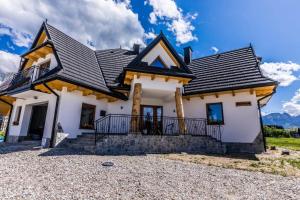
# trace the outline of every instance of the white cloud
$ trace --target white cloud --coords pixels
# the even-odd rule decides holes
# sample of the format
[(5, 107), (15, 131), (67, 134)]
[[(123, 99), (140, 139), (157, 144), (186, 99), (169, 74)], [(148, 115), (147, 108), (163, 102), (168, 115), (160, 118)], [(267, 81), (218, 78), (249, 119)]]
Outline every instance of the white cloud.
[[(17, 31), (5, 26), (1, 26), (3, 27), (0, 27), (0, 36), (2, 35), (6, 35), (10, 36), (14, 44), (21, 47), (28, 47), (32, 40), (32, 36), (29, 34), (24, 33)], [(0, 22), (1, 24), (1, 20)]]
[(149, 0), (145, 2), (147, 3), (153, 7), (153, 11), (150, 13), (149, 18), (149, 22), (153, 24), (158, 24), (156, 23), (161, 22), (167, 26), (169, 31), (172, 31), (175, 36), (176, 36), (176, 40), (177, 44), (182, 44), (195, 40), (197, 40), (197, 37), (192, 33), (195, 28), (194, 27), (191, 23), (191, 21), (195, 19), (197, 17), (197, 13), (193, 14), (188, 13), (185, 17), (182, 10), (182, 9), (178, 7), (177, 6), (174, 0)]
[(55, 26), (76, 39), (85, 44), (93, 44), (98, 49), (117, 47), (121, 46), (127, 48), (131, 48), (134, 42), (143, 44), (144, 30), (138, 19), (138, 15), (131, 10), (130, 1), (98, 0), (87, 0), (79, 1), (67, 0), (63, 1), (41, 0), (20, 1), (18, 0), (0, 0), (0, 21), (6, 28), (0, 29), (0, 34), (8, 34), (12, 37), (15, 44), (19, 46), (28, 46), (37, 32), (43, 20), (47, 18), (49, 23)]
[(157, 35), (153, 32), (151, 31), (147, 33), (145, 33), (145, 38), (148, 39), (152, 39), (156, 38)]
[(276, 63), (270, 62), (272, 63), (264, 63), (260, 66), (263, 73), (265, 75), (275, 80), (280, 82), (280, 86), (288, 86), (293, 82), (298, 79), (294, 73), (295, 72), (300, 71), (300, 65), (296, 63), (290, 61), (286, 63), (280, 62)]
[(212, 45), (211, 49), (215, 54), (219, 52), (219, 49), (217, 47), (213, 46)]
[(283, 104), (283, 108), (284, 112), (285, 112), (293, 116), (297, 116), (300, 115), (300, 89), (297, 90), (295, 94), (290, 101), (286, 102)]
[(16, 54), (14, 54), (3, 51), (0, 50), (0, 73), (16, 72), (18, 68), (20, 60), (20, 56)]

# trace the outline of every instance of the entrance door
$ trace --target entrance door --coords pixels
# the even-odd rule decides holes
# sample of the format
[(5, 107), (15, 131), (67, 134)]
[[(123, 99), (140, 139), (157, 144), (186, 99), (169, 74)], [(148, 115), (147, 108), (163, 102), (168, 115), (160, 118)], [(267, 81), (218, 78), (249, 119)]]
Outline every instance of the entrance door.
[(162, 125), (163, 107), (161, 106), (155, 106), (143, 105), (141, 106), (142, 124), (142, 132), (146, 134), (162, 134)]
[(42, 104), (44, 105), (37, 105), (32, 107), (32, 111), (30, 123), (28, 133), (29, 139), (36, 140), (41, 140), (43, 136), (44, 129), (48, 105), (46, 104)]

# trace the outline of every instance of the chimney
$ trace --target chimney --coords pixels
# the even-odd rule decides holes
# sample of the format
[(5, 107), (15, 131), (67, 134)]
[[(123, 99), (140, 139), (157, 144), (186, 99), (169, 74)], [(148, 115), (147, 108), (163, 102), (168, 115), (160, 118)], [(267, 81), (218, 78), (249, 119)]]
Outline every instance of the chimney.
[(133, 51), (135, 54), (139, 54), (140, 48), (140, 44), (134, 44), (133, 47)]
[(188, 47), (185, 47), (184, 50), (184, 61), (186, 64), (190, 64), (192, 60), (192, 49), (189, 45)]

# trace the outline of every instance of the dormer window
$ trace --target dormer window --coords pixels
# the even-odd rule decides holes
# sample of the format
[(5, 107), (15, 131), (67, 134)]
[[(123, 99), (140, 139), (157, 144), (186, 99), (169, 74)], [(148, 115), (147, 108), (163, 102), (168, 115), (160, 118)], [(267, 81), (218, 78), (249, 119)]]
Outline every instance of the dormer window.
[(160, 57), (159, 55), (150, 65), (151, 66), (161, 68), (167, 68), (167, 66), (166, 65)]

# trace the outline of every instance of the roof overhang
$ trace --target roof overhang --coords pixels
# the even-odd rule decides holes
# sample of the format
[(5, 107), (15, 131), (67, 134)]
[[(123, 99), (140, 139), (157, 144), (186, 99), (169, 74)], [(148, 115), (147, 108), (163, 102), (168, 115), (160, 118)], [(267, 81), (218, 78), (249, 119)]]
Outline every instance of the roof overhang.
[(84, 96), (93, 95), (94, 95), (99, 99), (107, 98), (109, 102), (110, 101), (115, 101), (119, 99), (124, 100), (128, 100), (128, 97), (121, 93), (117, 92), (111, 92), (100, 90), (96, 88), (91, 87), (82, 83), (79, 83), (73, 80), (62, 77), (56, 74), (53, 75), (53, 76), (45, 78), (46, 79), (39, 80), (33, 83), (33, 85), (34, 89), (47, 93), (51, 93), (44, 85), (45, 82), (51, 89), (55, 89), (56, 90), (61, 91), (63, 87), (66, 87), (69, 92), (75, 91), (76, 90), (81, 91)]
[(193, 78), (193, 76), (187, 76), (178, 74), (170, 73), (166, 73), (152, 72), (148, 72), (142, 69), (141, 70), (131, 69), (124, 69), (124, 76), (123, 83), (126, 85), (130, 85), (135, 76), (138, 78), (142, 76), (150, 77), (152, 81), (153, 80), (156, 78), (161, 78), (165, 79), (166, 82), (170, 80), (176, 80), (184, 85), (188, 84)]
[(206, 96), (215, 95), (217, 98), (219, 95), (226, 94), (232, 94), (234, 97), (237, 93), (248, 92), (251, 94), (255, 94), (257, 98), (259, 98), (264, 97), (273, 93), (274, 93), (275, 90), (276, 92), (277, 84), (272, 83), (272, 84), (259, 85), (255, 85), (246, 87), (235, 87), (233, 88), (213, 90), (200, 92), (188, 93), (184, 93), (183, 95), (185, 99), (189, 99), (193, 97), (199, 97), (202, 99)]

